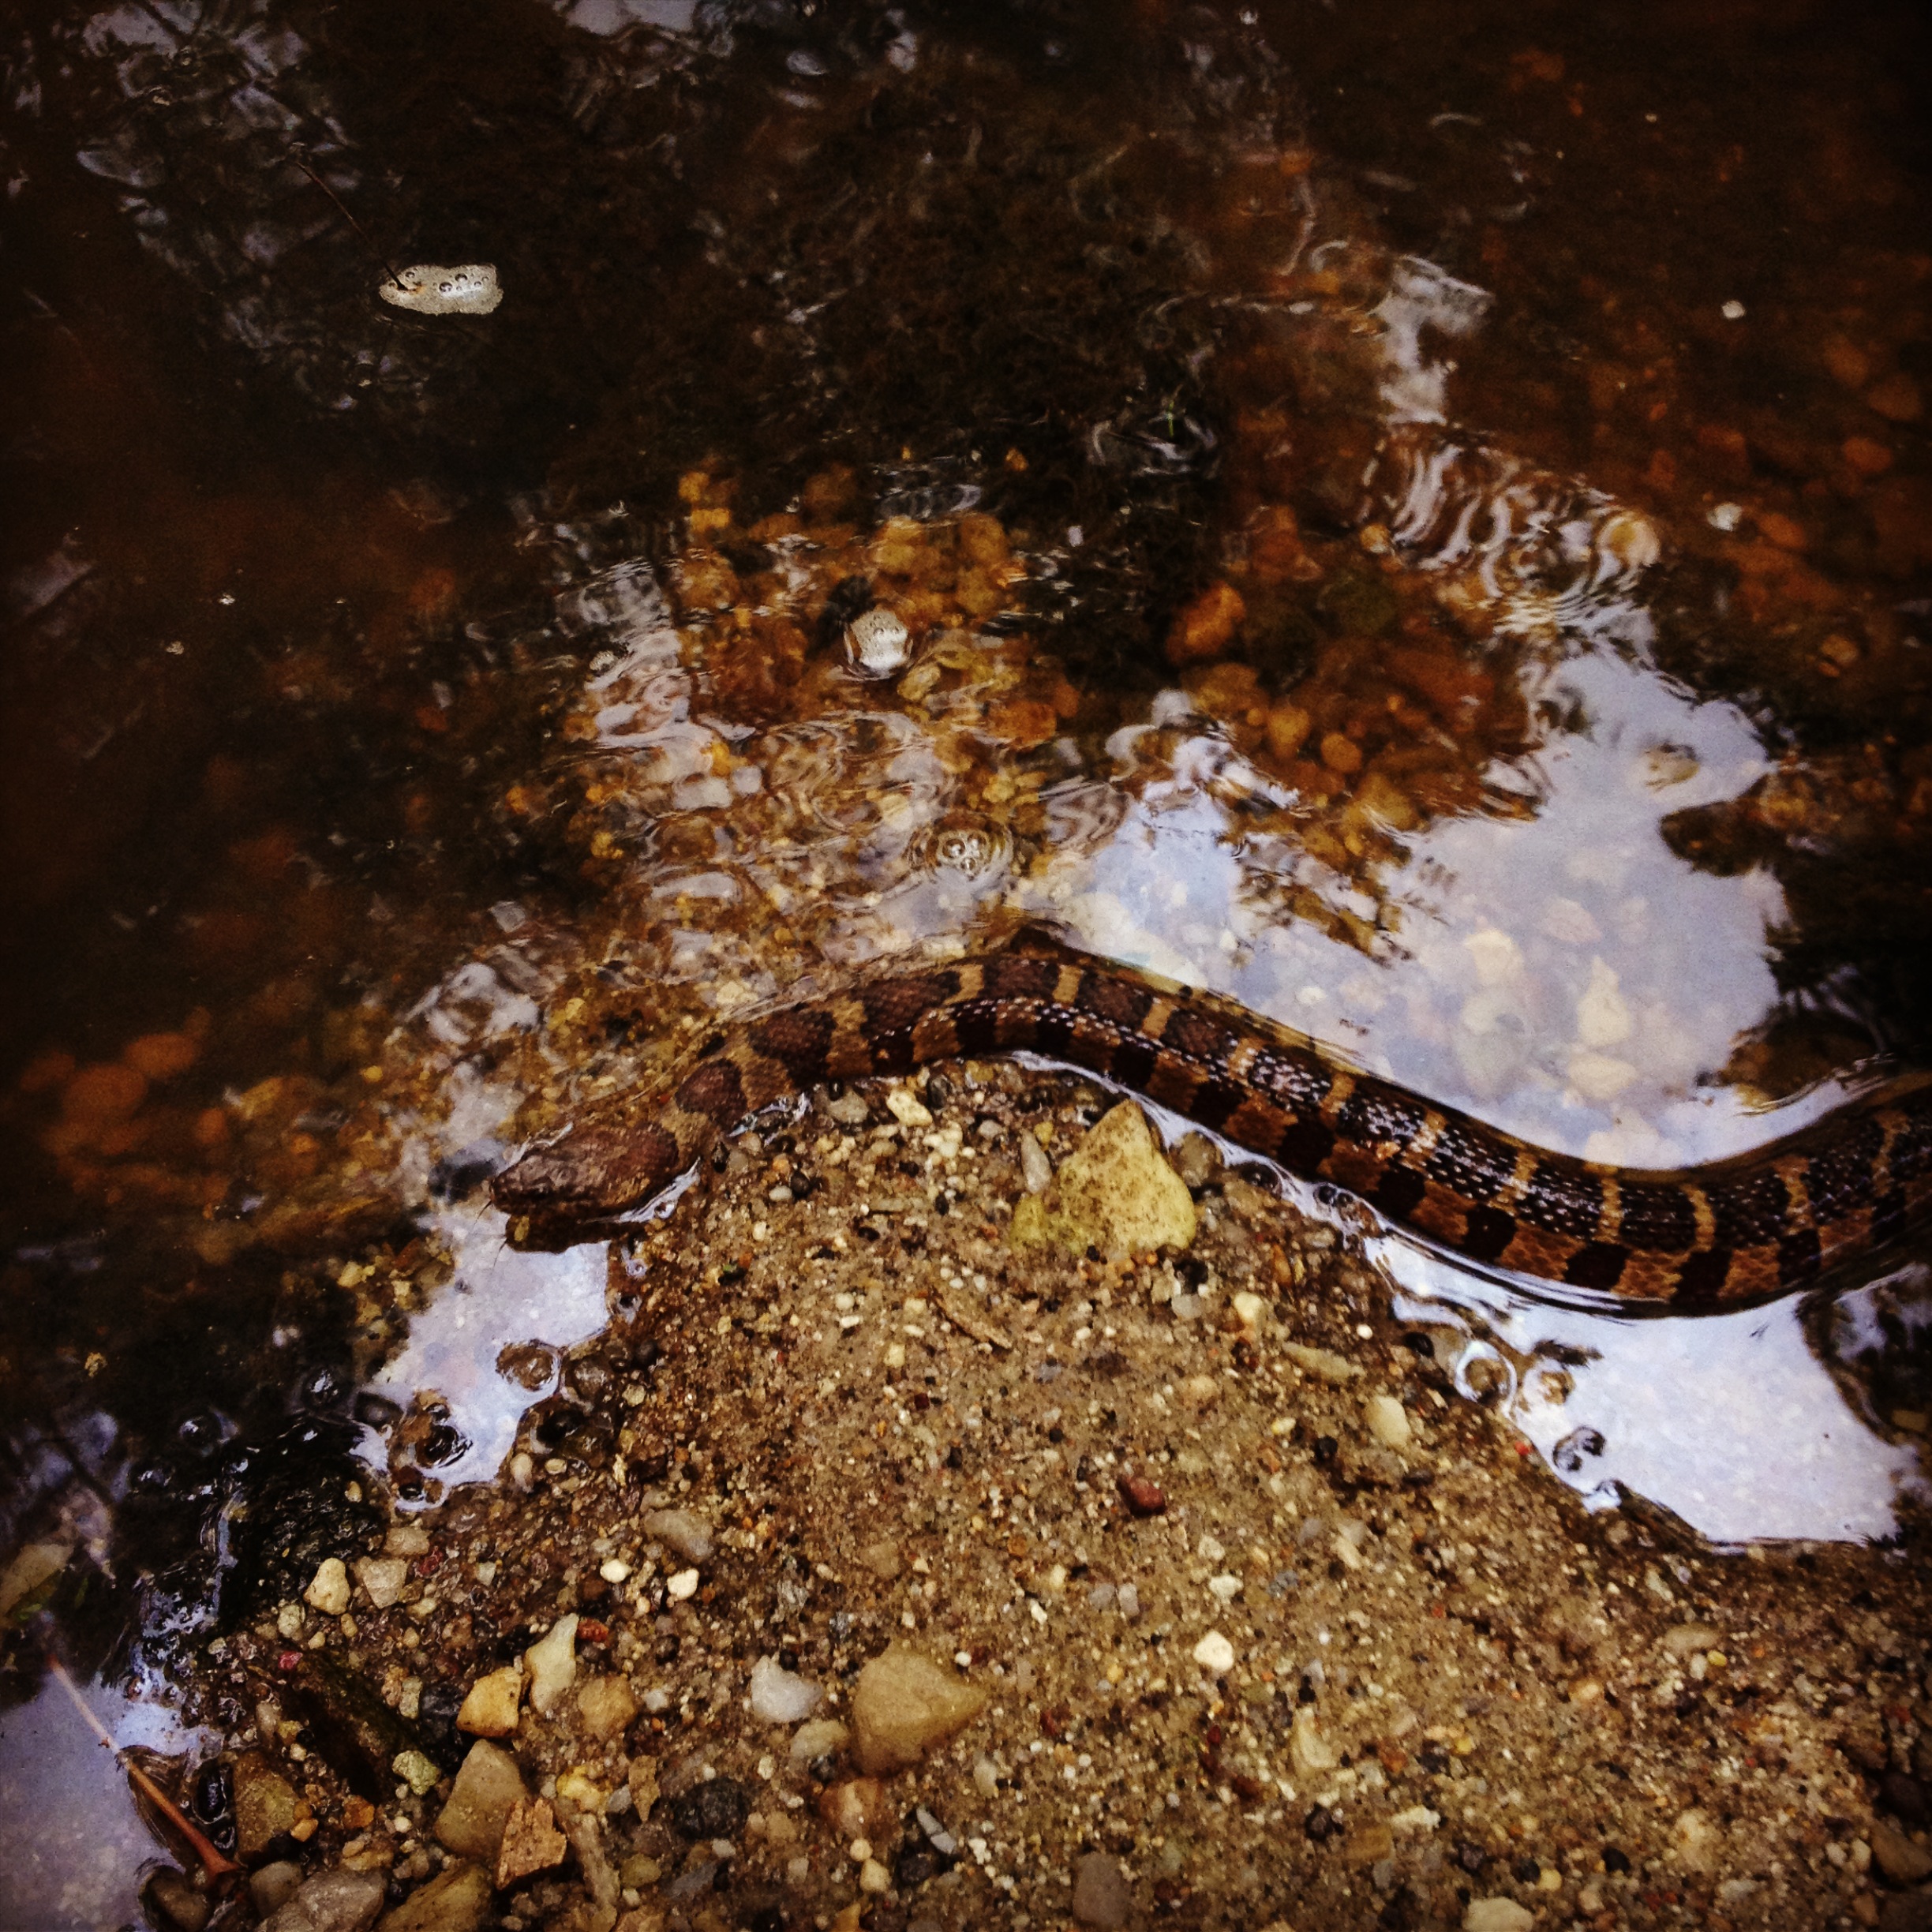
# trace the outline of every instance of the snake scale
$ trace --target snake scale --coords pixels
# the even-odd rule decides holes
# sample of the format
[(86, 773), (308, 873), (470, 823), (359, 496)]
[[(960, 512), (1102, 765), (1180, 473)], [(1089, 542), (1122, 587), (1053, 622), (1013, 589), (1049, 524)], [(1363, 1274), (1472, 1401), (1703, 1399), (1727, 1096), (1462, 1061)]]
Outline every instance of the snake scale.
[(937, 1060), (1028, 1052), (1091, 1071), (1309, 1180), (1333, 1183), (1432, 1244), (1480, 1264), (1581, 1289), (1694, 1303), (1758, 1297), (1803, 1285), (1833, 1264), (1891, 1240), (1932, 1208), (1932, 1078), (1853, 1103), (1757, 1153), (1681, 1173), (1616, 1168), (1544, 1151), (1347, 1065), (1307, 1041), (1178, 988), (1113, 967), (1018, 950), (872, 981), (844, 996), (785, 1008), (705, 1043), (695, 1064), (642, 1120), (622, 1125), (586, 1122), (515, 1160), (492, 1184), (524, 1241), (586, 1234), (643, 1206), (752, 1115), (827, 1080), (900, 1075)]

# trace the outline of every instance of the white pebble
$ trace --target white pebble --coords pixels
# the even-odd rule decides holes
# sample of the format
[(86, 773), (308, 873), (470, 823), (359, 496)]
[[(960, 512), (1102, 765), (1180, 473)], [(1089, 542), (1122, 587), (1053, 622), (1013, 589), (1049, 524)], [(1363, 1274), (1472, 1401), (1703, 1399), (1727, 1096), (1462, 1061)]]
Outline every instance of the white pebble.
[(795, 1724), (810, 1717), (822, 1697), (822, 1688), (784, 1668), (774, 1655), (759, 1658), (750, 1674), (749, 1695), (752, 1713), (762, 1721), (771, 1724)]
[(665, 1509), (649, 1512), (641, 1518), (640, 1526), (645, 1533), (663, 1541), (677, 1555), (692, 1564), (702, 1563), (711, 1556), (713, 1546), (709, 1526), (693, 1512), (680, 1509)]
[(1035, 1138), (1030, 1135), (1022, 1135), (1019, 1143), (1024, 1185), (1029, 1193), (1036, 1195), (1043, 1192), (1052, 1180), (1053, 1169), (1048, 1155)]
[(1410, 1420), (1401, 1401), (1385, 1393), (1370, 1396), (1364, 1405), (1365, 1420), (1371, 1434), (1391, 1450), (1401, 1451), (1409, 1448), (1412, 1434)]
[(560, 1617), (551, 1631), (525, 1653), (523, 1661), (530, 1677), (529, 1698), (531, 1707), (545, 1716), (557, 1705), (574, 1680), (577, 1668), (574, 1643), (580, 1618), (576, 1614)]
[(408, 1563), (402, 1557), (363, 1558), (355, 1564), (355, 1575), (375, 1608), (383, 1609), (391, 1606), (399, 1600), (407, 1580)]
[(1507, 1897), (1495, 1896), (1473, 1900), (1468, 1907), (1462, 1923), (1464, 1932), (1526, 1932), (1533, 1923), (1534, 1914)]
[(1747, 313), (1745, 305), (1735, 298), (1726, 301), (1722, 305), (1720, 313), (1726, 320), (1735, 321), (1743, 319)]
[(1236, 1654), (1230, 1639), (1217, 1631), (1211, 1631), (1197, 1642), (1192, 1653), (1193, 1661), (1212, 1675), (1219, 1676), (1232, 1669), (1236, 1661)]
[(694, 1567), (678, 1572), (668, 1578), (666, 1586), (668, 1594), (675, 1601), (687, 1601), (695, 1595), (699, 1583), (699, 1571)]
[(1471, 958), (1481, 983), (1496, 986), (1516, 977), (1522, 971), (1522, 955), (1512, 937), (1492, 926), (1484, 928), (1466, 938), (1462, 943)]
[(605, 1582), (615, 1585), (620, 1584), (626, 1581), (632, 1573), (631, 1566), (620, 1559), (611, 1558), (600, 1565), (599, 1575)]
[(1557, 897), (1546, 902), (1541, 924), (1543, 932), (1562, 943), (1582, 945), (1596, 943), (1601, 938), (1601, 927), (1589, 910), (1572, 897)]
[(886, 1099), (886, 1107), (902, 1125), (910, 1127), (924, 1127), (931, 1125), (934, 1117), (924, 1104), (908, 1088), (895, 1088), (888, 1091)]

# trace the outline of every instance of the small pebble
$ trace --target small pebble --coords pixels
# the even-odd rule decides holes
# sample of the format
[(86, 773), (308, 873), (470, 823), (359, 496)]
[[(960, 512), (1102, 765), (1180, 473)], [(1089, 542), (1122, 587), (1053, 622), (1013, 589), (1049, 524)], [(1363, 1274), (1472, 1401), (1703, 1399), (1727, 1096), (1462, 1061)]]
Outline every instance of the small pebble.
[(1872, 1855), (1885, 1876), (1895, 1885), (1904, 1886), (1919, 1885), (1932, 1876), (1932, 1851), (1884, 1821), (1875, 1818), (1870, 1826), (1869, 1840)]
[(1194, 1661), (1212, 1676), (1221, 1676), (1233, 1668), (1236, 1661), (1236, 1654), (1230, 1640), (1218, 1631), (1211, 1631), (1201, 1638), (1194, 1647), (1191, 1654)]
[(1116, 1932), (1128, 1923), (1133, 1904), (1128, 1884), (1117, 1862), (1103, 1853), (1092, 1852), (1080, 1857), (1074, 1865), (1071, 1912), (1080, 1924), (1103, 1928), (1104, 1932)]
[(248, 1887), (256, 1911), (264, 1919), (271, 1916), (291, 1896), (302, 1881), (302, 1867), (290, 1860), (278, 1860), (258, 1868), (250, 1877)]
[(354, 1566), (356, 1578), (373, 1607), (378, 1610), (391, 1608), (399, 1599), (407, 1581), (408, 1562), (402, 1557), (362, 1558)]
[(1515, 1901), (1503, 1896), (1493, 1896), (1471, 1900), (1462, 1920), (1463, 1932), (1527, 1932), (1534, 1923), (1534, 1914)]
[(1412, 1431), (1410, 1418), (1402, 1402), (1387, 1393), (1369, 1396), (1364, 1406), (1364, 1419), (1369, 1431), (1383, 1446), (1399, 1452), (1410, 1447)]
[(920, 1654), (895, 1646), (865, 1664), (852, 1696), (851, 1714), (856, 1754), (861, 1768), (871, 1774), (890, 1772), (916, 1762), (934, 1745), (954, 1735), (977, 1717), (987, 1702), (985, 1693)]
[(661, 1509), (647, 1512), (640, 1518), (640, 1527), (646, 1534), (658, 1539), (689, 1564), (702, 1564), (711, 1556), (714, 1545), (708, 1524), (692, 1512), (681, 1509)]
[(523, 1661), (530, 1677), (529, 1697), (531, 1706), (541, 1715), (547, 1715), (555, 1709), (575, 1679), (577, 1668), (575, 1644), (580, 1618), (574, 1613), (560, 1618), (549, 1632), (525, 1652)]
[(340, 1616), (349, 1609), (352, 1596), (346, 1565), (339, 1557), (328, 1557), (321, 1562), (304, 1593), (304, 1601), (312, 1608), (324, 1616)]
[(782, 1668), (776, 1657), (766, 1655), (754, 1664), (750, 1676), (749, 1696), (752, 1713), (766, 1724), (795, 1724), (810, 1717), (823, 1695), (822, 1687)]
[(493, 313), (503, 300), (503, 291), (493, 264), (474, 264), (451, 267), (418, 264), (380, 283), (377, 292), (381, 299), (390, 305), (416, 313), (433, 316), (458, 314), (487, 315)]
[(803, 1724), (793, 1736), (788, 1750), (788, 1759), (795, 1765), (809, 1764), (844, 1749), (850, 1735), (846, 1724), (837, 1720), (820, 1718)]
[(338, 1870), (322, 1872), (306, 1880), (264, 1923), (263, 1932), (365, 1932), (384, 1904), (386, 1895), (386, 1881), (374, 1874)]
[(526, 1677), (521, 1665), (511, 1664), (478, 1679), (473, 1683), (459, 1709), (456, 1721), (458, 1729), (481, 1738), (506, 1737), (516, 1728)]
[(1049, 1156), (1032, 1136), (1022, 1136), (1018, 1140), (1024, 1185), (1029, 1194), (1038, 1195), (1043, 1193), (1052, 1180), (1054, 1170)]

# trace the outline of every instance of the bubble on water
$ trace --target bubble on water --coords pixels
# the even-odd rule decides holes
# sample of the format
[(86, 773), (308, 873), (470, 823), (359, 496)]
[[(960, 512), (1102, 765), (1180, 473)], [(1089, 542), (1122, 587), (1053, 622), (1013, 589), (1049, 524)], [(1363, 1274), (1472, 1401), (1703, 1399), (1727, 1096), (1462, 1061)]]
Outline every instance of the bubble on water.
[(1470, 1401), (1493, 1400), (1500, 1409), (1507, 1410), (1515, 1399), (1517, 1382), (1515, 1368), (1502, 1351), (1488, 1341), (1471, 1339), (1453, 1367), (1453, 1378), (1457, 1391)]
[(909, 659), (909, 632), (904, 621), (888, 609), (875, 606), (860, 615), (847, 628), (847, 640), (854, 668), (870, 676), (889, 676), (902, 668)]
[(1601, 1458), (1606, 1447), (1605, 1439), (1601, 1431), (1587, 1426), (1572, 1430), (1556, 1443), (1549, 1458), (1559, 1473), (1572, 1477), (1583, 1473), (1591, 1458)]
[(504, 295), (494, 264), (475, 264), (454, 267), (417, 264), (379, 284), (378, 294), (387, 303), (419, 314), (491, 314), (500, 304)]
[(924, 829), (914, 843), (915, 862), (930, 872), (955, 874), (970, 879), (982, 879), (1004, 871), (1012, 858), (1012, 840), (1005, 829), (965, 814), (950, 814)]

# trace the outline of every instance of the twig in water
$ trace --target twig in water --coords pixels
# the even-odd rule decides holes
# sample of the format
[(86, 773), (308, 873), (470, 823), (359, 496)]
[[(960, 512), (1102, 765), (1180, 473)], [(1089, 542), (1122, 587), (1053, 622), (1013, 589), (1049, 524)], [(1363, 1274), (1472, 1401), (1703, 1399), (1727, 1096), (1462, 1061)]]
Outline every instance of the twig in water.
[(101, 1744), (110, 1750), (129, 1778), (191, 1847), (211, 1881), (222, 1880), (240, 1874), (243, 1867), (226, 1856), (204, 1835), (129, 1753), (116, 1747), (110, 1733), (86, 1704), (65, 1668), (50, 1650), (45, 1657), (48, 1668)]
[(301, 147), (292, 144), (288, 151), (290, 157), (305, 175), (327, 196), (387, 275), (391, 283), (401, 288), (401, 278), (381, 250), (377, 248), (365, 229), (335, 191), (310, 164)]

